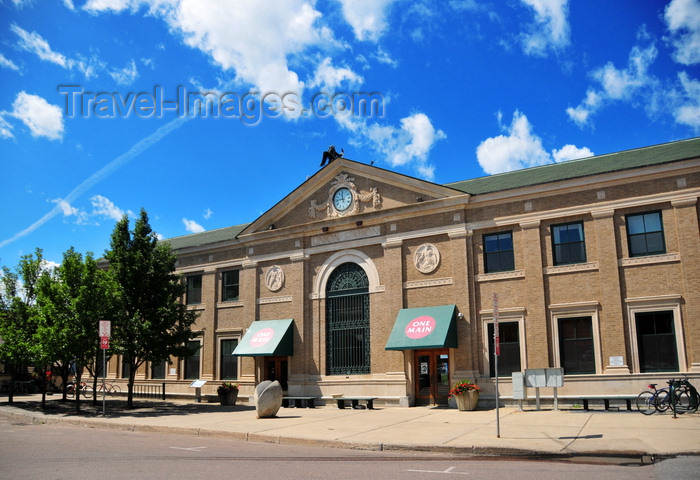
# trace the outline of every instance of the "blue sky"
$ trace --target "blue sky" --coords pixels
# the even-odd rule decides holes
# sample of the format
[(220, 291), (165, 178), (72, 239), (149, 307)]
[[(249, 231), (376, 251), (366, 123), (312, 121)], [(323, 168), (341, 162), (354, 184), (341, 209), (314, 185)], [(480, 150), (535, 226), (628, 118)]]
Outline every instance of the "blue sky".
[[(57, 262), (68, 247), (102, 256), (117, 218), (147, 208), (153, 228), (165, 238), (251, 222), (318, 170), (322, 152), (333, 144), (349, 158), (442, 184), (499, 172), (696, 137), (700, 129), (700, 0), (492, 0), (407, 1), (403, 0), (90, 0), (0, 0), (0, 265), (15, 266), (21, 256), (41, 246), (48, 261)], [(194, 109), (197, 94), (208, 94), (210, 108), (206, 115)], [(362, 99), (375, 99), (375, 110), (360, 109)]]

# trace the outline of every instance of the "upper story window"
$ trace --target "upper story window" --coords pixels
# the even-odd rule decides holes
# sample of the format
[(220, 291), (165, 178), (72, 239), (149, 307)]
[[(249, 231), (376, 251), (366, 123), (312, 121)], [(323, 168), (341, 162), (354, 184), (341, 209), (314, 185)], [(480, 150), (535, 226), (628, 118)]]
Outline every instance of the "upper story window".
[(186, 304), (188, 305), (201, 304), (202, 294), (202, 275), (191, 275), (186, 277), (187, 290), (186, 291)]
[(582, 222), (572, 223), (552, 226), (553, 256), (555, 265), (562, 265), (580, 263), (586, 262), (586, 255), (583, 224)]
[(230, 270), (222, 273), (222, 284), (221, 301), (225, 302), (228, 301), (235, 301), (239, 299), (239, 270)]
[(661, 211), (638, 214), (626, 215), (626, 221), (628, 238), (629, 252), (630, 257), (647, 255), (662, 254), (666, 252)]
[(484, 252), (485, 272), (489, 273), (514, 270), (514, 258), (512, 232), (503, 232), (501, 233), (491, 234), (483, 236)]

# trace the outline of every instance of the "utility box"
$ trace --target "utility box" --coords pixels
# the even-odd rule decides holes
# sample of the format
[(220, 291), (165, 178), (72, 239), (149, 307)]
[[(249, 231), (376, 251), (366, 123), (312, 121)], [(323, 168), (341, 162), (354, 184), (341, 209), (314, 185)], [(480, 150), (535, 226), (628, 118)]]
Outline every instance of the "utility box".
[(546, 383), (546, 387), (562, 387), (564, 382), (563, 381), (563, 368), (545, 368)]
[(546, 369), (526, 369), (525, 374), (526, 386), (535, 388), (546, 387), (547, 385)]
[(524, 374), (521, 372), (512, 372), (512, 398), (515, 400), (522, 400), (527, 398), (527, 391), (525, 385)]

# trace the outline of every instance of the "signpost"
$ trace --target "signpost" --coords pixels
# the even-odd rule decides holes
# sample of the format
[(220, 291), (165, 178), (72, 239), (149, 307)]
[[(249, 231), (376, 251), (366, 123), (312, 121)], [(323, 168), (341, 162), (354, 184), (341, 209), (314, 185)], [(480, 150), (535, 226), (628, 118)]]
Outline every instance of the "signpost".
[(106, 414), (106, 388), (105, 384), (106, 370), (106, 350), (109, 349), (109, 339), (111, 335), (111, 322), (102, 320), (99, 322), (99, 326), (100, 346), (103, 352), (102, 390), (103, 394), (103, 416), (107, 415)]
[(498, 372), (498, 357), (500, 354), (500, 342), (498, 320), (499, 310), (498, 295), (495, 291), (493, 294), (493, 308), (494, 330), (494, 372), (495, 374), (496, 420), (497, 438), (500, 438), (499, 397)]

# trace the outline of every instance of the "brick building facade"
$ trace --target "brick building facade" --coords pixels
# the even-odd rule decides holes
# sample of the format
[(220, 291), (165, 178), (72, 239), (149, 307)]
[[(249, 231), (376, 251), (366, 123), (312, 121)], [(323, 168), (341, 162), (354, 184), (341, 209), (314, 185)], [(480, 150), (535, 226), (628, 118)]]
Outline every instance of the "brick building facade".
[(243, 398), (252, 394), (255, 384), (270, 377), (281, 380), (289, 394), (329, 398), (334, 394), (371, 395), (388, 405), (445, 404), (450, 384), (467, 377), (481, 384), (483, 397), (494, 395), (493, 346), (494, 299), (498, 301), (500, 394), (509, 397), (511, 372), (530, 368), (563, 367), (566, 381), (559, 395), (636, 392), (647, 383), (683, 373), (700, 375), (700, 239), (698, 200), (700, 193), (700, 138), (440, 185), (342, 158), (332, 161), (252, 223), (170, 239), (189, 290), (183, 301), (200, 314), (197, 325), (200, 355), (165, 366), (150, 366), (137, 374), (137, 381), (167, 381), (168, 391), (186, 393), (193, 379), (208, 380), (202, 392), (212, 394), (221, 379), (238, 380)]

